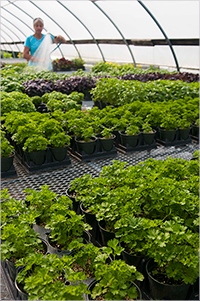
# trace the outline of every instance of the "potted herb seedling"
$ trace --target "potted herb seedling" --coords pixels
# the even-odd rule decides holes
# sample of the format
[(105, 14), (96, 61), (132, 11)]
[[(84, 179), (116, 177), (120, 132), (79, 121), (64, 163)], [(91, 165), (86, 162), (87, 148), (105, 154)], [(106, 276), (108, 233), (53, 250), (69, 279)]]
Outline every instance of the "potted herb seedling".
[(94, 130), (95, 135), (99, 135), (101, 132), (103, 128), (102, 122), (100, 118), (101, 117), (92, 116), (93, 120), (93, 122), (92, 126)]
[(125, 131), (119, 131), (121, 139), (121, 141), (122, 145), (126, 146), (128, 144), (132, 147), (133, 147), (137, 146), (139, 138), (140, 131), (138, 126), (136, 125), (131, 125), (127, 126)]
[[(116, 259), (116, 256), (121, 254), (122, 249), (118, 244), (118, 240), (114, 239), (108, 242), (108, 247), (102, 247), (103, 254), (99, 255), (95, 260), (96, 264), (95, 267), (95, 281), (90, 284), (88, 288), (89, 294), (86, 300), (94, 300), (97, 298), (102, 298), (105, 300), (126, 300), (128, 299), (141, 300), (141, 293), (138, 287), (134, 283), (135, 280), (142, 281), (144, 277), (141, 273), (137, 271), (135, 266), (128, 265), (124, 261), (120, 259)], [(106, 262), (108, 256), (112, 256), (113, 260), (107, 265)]]
[(90, 154), (94, 153), (96, 144), (97, 137), (96, 139), (95, 134), (93, 129), (90, 125), (89, 127), (83, 129), (80, 137), (75, 137), (75, 139), (77, 146), (78, 152), (82, 153), (83, 150), (86, 154)]
[(145, 143), (149, 145), (153, 143), (156, 131), (152, 129), (151, 125), (147, 122), (145, 122), (144, 124), (143, 122), (142, 129), (142, 135), (144, 139)]
[[(26, 193), (26, 195), (25, 202), (26, 202), (28, 206), (27, 211), (33, 212), (37, 212), (38, 216), (37, 221), (36, 219), (37, 224), (42, 226), (46, 225), (49, 221), (51, 216), (51, 211), (50, 213), (49, 208), (55, 203), (57, 203), (57, 194), (49, 189), (49, 185), (44, 185), (40, 187), (40, 190), (36, 190), (28, 188), (27, 188), (22, 192)], [(62, 196), (62, 201), (65, 202), (66, 206), (71, 206), (71, 200), (66, 197)]]
[(37, 214), (36, 225), (33, 225), (34, 230), (44, 234), (43, 238), (49, 240), (50, 238), (51, 245), (57, 249), (63, 249), (67, 250), (71, 242), (75, 240), (82, 242), (84, 239), (89, 240), (87, 233), (88, 227), (83, 221), (83, 217), (80, 215), (76, 215), (76, 213), (71, 209), (72, 205), (71, 199), (63, 195), (58, 197), (57, 194), (50, 190), (48, 185), (42, 186), (40, 191), (36, 191), (32, 189), (25, 189), (24, 192), (28, 194), (26, 197), (26, 201), (28, 205), (27, 212), (36, 212)]
[(50, 244), (57, 249), (62, 250), (67, 250), (71, 249), (70, 244), (75, 241), (88, 243), (90, 241), (90, 237), (87, 232), (91, 227), (85, 223), (84, 223), (82, 215), (77, 215), (75, 211), (66, 206), (66, 201), (58, 202), (53, 204), (49, 209), (51, 216), (48, 223), (47, 223), (46, 227), (51, 229), (49, 236)]
[(4, 115), (5, 122), (4, 126), (5, 126), (7, 133), (12, 134), (12, 135), (18, 131), (18, 127), (21, 126), (28, 125), (26, 124), (30, 123), (30, 119), (28, 115), (29, 114), (27, 114), (20, 112), (13, 111), (11, 112), (5, 116)]
[(164, 114), (166, 114), (165, 111), (160, 103), (154, 103), (154, 105), (150, 111), (148, 115), (147, 113), (145, 120), (154, 128), (156, 128), (160, 126), (162, 119)]
[(199, 136), (199, 119), (196, 119), (194, 123), (192, 125), (192, 134), (193, 136), (198, 138)]
[(42, 100), (43, 99), (39, 96), (35, 96), (31, 97), (31, 99), (33, 103), (36, 107), (36, 108), (41, 104)]
[(38, 128), (37, 124), (36, 124), (32, 121), (24, 125), (19, 125), (16, 132), (15, 133), (12, 137), (12, 138), (18, 145), (22, 145), (22, 147), (27, 139), (32, 137), (36, 135), (42, 135), (42, 133)]
[(76, 197), (78, 197), (88, 185), (90, 180), (92, 179), (91, 175), (87, 174), (81, 177), (77, 178), (76, 178), (70, 182), (70, 185), (66, 192), (66, 194), (73, 202), (73, 209), (76, 211), (74, 212), (80, 213), (80, 206), (81, 200), (77, 200)]
[(160, 140), (165, 141), (166, 139), (171, 142), (175, 141), (176, 131), (178, 127), (178, 116), (176, 117), (173, 115), (167, 114), (167, 115), (163, 117), (161, 122), (159, 130), (160, 134)]
[(40, 123), (39, 128), (39, 129), (43, 134), (45, 138), (50, 139), (50, 138), (53, 134), (57, 134), (61, 132), (63, 132), (62, 126), (61, 126), (60, 122), (52, 118), (52, 119), (45, 120), (45, 121)]
[(191, 122), (189, 121), (185, 118), (182, 118), (178, 120), (178, 125), (181, 139), (185, 139), (184, 140), (188, 139), (190, 131)]
[(47, 147), (49, 143), (47, 139), (45, 137), (38, 135), (34, 135), (26, 140), (22, 149), (25, 153), (27, 161), (30, 165), (30, 161), (34, 162), (37, 165), (41, 165), (45, 162), (46, 154)]
[(24, 267), (20, 269), (15, 281), (16, 288), (17, 288), (20, 296), (24, 296), (29, 300), (84, 300), (83, 295), (87, 288), (87, 285), (83, 283), (83, 280), (87, 279), (87, 276), (82, 272), (74, 272), (72, 268), (73, 261), (73, 257), (68, 256), (64, 254), (61, 258), (55, 254), (47, 254), (45, 257), (40, 254), (34, 254), (30, 256), (18, 261), (17, 265), (20, 266), (19, 267), (23, 265)]
[[(75, 242), (71, 242), (71, 250), (76, 249), (76, 250), (77, 251), (72, 254), (74, 260), (73, 265), (73, 269), (78, 271), (82, 271), (86, 274), (88, 279), (91, 279), (95, 277), (94, 272), (95, 274), (95, 260), (97, 256), (102, 254), (103, 253), (101, 249), (93, 244), (92, 243), (88, 244), (79, 243)], [(108, 261), (111, 261), (111, 258), (109, 258)]]
[[(39, 234), (34, 231), (32, 224), (38, 216), (37, 212), (27, 212), (27, 209), (25, 205), (22, 201), (18, 201), (14, 199), (11, 199), (4, 202), (2, 206), (3, 223), (1, 227), (1, 240), (2, 238), (1, 247), (1, 256), (2, 260), (7, 260), (15, 263), (17, 259), (25, 257), (32, 253), (40, 252), (44, 255), (46, 252), (47, 248), (44, 249), (44, 244), (43, 240), (39, 239)], [(8, 205), (5, 203), (8, 202)]]
[(49, 140), (50, 144), (51, 145), (50, 150), (52, 153), (55, 159), (55, 160), (59, 161), (63, 161), (65, 159), (67, 152), (68, 146), (70, 145), (70, 141), (71, 137), (64, 132), (60, 132), (60, 133), (52, 135)]
[(5, 132), (1, 130), (1, 171), (4, 172), (8, 171), (11, 167), (13, 163), (14, 155), (14, 148), (9, 142), (6, 138), (5, 136)]
[(158, 227), (163, 221), (157, 220), (153, 220), (146, 218), (142, 217), (132, 216), (131, 214), (127, 214), (127, 215), (121, 218), (116, 222), (114, 226), (115, 230), (115, 236), (119, 239), (120, 243), (124, 248), (122, 252), (122, 257), (126, 263), (133, 265), (139, 268), (141, 262), (147, 255), (147, 250), (150, 246), (150, 244), (147, 244), (148, 239), (147, 234), (147, 230)]
[(114, 140), (116, 136), (114, 135), (113, 134), (113, 130), (109, 128), (104, 128), (101, 132), (101, 133), (98, 137), (102, 146), (105, 151), (109, 151), (112, 150), (114, 142)]
[(174, 219), (164, 221), (157, 229), (148, 229), (147, 235), (151, 245), (148, 249), (148, 256), (152, 259), (147, 262), (146, 268), (150, 287), (151, 295), (154, 299), (165, 300), (163, 299), (176, 300), (183, 300), (187, 299), (187, 295), (190, 285), (196, 281), (199, 275), (199, 254), (198, 238), (199, 234), (191, 231), (184, 224), (184, 220), (176, 216)]
[(83, 60), (79, 58), (75, 58), (71, 60), (72, 62), (72, 68), (76, 70), (80, 69), (85, 70), (84, 63), (85, 63), (84, 60)]

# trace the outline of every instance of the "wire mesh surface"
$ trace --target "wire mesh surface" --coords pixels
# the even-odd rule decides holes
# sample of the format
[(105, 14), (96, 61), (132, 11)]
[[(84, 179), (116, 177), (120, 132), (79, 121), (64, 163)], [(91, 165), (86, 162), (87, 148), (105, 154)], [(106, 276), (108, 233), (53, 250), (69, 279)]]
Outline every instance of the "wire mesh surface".
[[(87, 162), (81, 162), (70, 156), (71, 164), (63, 168), (61, 168), (44, 172), (39, 172), (29, 175), (14, 159), (14, 165), (17, 172), (17, 177), (6, 179), (2, 179), (1, 184), (1, 189), (7, 189), (10, 196), (16, 199), (23, 199), (27, 196), (23, 191), (27, 188), (38, 190), (44, 185), (50, 185), (49, 189), (60, 195), (66, 194), (66, 190), (67, 190), (71, 181), (86, 174), (90, 174), (95, 177), (98, 176), (104, 166), (112, 164), (112, 160), (118, 160), (122, 162), (127, 162), (127, 165), (135, 165), (148, 159), (151, 158), (158, 160), (164, 160), (168, 157), (185, 159), (189, 161), (193, 157), (193, 153), (199, 149), (199, 145), (193, 142), (192, 143), (184, 146), (175, 147), (173, 146), (170, 147), (158, 146), (158, 148), (147, 151), (141, 151), (128, 153), (124, 154), (119, 152), (114, 156), (103, 159), (98, 159)], [(1, 276), (1, 300), (12, 300), (3, 277)]]

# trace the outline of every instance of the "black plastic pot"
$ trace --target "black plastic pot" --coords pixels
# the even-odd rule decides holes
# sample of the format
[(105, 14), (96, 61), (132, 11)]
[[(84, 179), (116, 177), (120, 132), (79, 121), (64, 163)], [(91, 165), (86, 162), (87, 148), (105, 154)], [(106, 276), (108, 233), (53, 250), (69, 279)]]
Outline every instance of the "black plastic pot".
[(46, 157), (46, 150), (42, 150), (44, 151), (30, 152), (25, 152), (25, 155), (28, 163), (30, 163), (31, 160), (34, 164), (38, 165), (42, 165), (45, 161)]
[(124, 249), (121, 254), (123, 259), (127, 264), (136, 266), (137, 270), (140, 265), (144, 257), (140, 256), (137, 256), (127, 252)]
[(101, 145), (102, 147), (105, 151), (109, 151), (112, 150), (114, 143), (115, 137), (117, 137), (113, 135), (113, 137), (107, 139), (100, 136), (98, 137)]
[(176, 134), (176, 130), (174, 130), (168, 131), (160, 128), (159, 130), (160, 134), (160, 140), (165, 141), (166, 141), (166, 139), (171, 142), (173, 142), (175, 140)]
[(87, 142), (83, 141), (82, 142), (80, 137), (75, 137), (76, 145), (77, 143), (77, 148), (79, 153), (82, 153), (83, 150), (86, 154), (90, 154), (94, 153), (95, 149), (96, 143), (97, 138), (92, 136), (91, 141)]
[(8, 157), (2, 157), (1, 160), (1, 172), (5, 172), (9, 170), (11, 167), (13, 163), (14, 155), (14, 153), (12, 156)]
[(188, 129), (179, 129), (180, 134), (180, 138), (184, 140), (187, 140), (189, 136), (190, 132), (190, 128)]
[(101, 236), (98, 222), (97, 222), (95, 214), (89, 213), (86, 211), (82, 203), (81, 202), (80, 207), (81, 212), (84, 216), (84, 219), (85, 223), (89, 224), (92, 228), (93, 229), (89, 230), (89, 234), (90, 232), (92, 236), (92, 241), (95, 242), (95, 241), (101, 244)]
[(5, 269), (12, 281), (14, 282), (16, 275), (17, 269), (14, 262), (12, 262), (6, 259), (5, 262)]
[(17, 277), (18, 273), (24, 269), (23, 265), (22, 267), (18, 267), (20, 268), (18, 269), (14, 284), (15, 284), (15, 287), (18, 293), (18, 300), (28, 300), (28, 296), (29, 297), (27, 293), (23, 291), (22, 290), (19, 286), (18, 282), (17, 281)]
[(48, 244), (48, 237), (51, 231), (51, 229), (47, 229), (36, 224), (32, 224), (32, 227), (35, 232), (40, 234), (40, 239), (41, 237), (44, 242)]
[(102, 240), (102, 244), (103, 246), (107, 246), (107, 242), (112, 239), (115, 238), (115, 233), (113, 232), (108, 231), (104, 228), (105, 226), (105, 221), (102, 220), (98, 222), (100, 230)]
[(50, 150), (53, 155), (55, 160), (59, 161), (63, 161), (65, 158), (67, 154), (67, 150), (68, 148), (66, 145), (65, 147), (59, 148), (50, 148)]
[(146, 144), (150, 145), (154, 142), (156, 131), (152, 132), (154, 133), (146, 133), (142, 132), (142, 135), (144, 140)]
[(156, 263), (151, 259), (147, 262), (146, 267), (147, 277), (148, 277), (150, 293), (152, 298), (156, 300), (187, 300), (187, 297), (190, 286), (190, 284), (174, 285), (170, 285), (164, 284), (158, 281), (151, 276), (150, 272), (156, 267)]
[(75, 197), (71, 196), (73, 195), (73, 191), (72, 190), (71, 192), (69, 187), (66, 192), (66, 195), (72, 200), (73, 204), (73, 209), (76, 213), (77, 214), (79, 215), (81, 212), (80, 205), (80, 201), (76, 201)]
[[(133, 285), (135, 286), (138, 294), (138, 298), (134, 300), (142, 300), (142, 294), (140, 289), (134, 282), (130, 281), (132, 284)], [(98, 281), (96, 280), (94, 280), (89, 284), (88, 289), (88, 290), (92, 291)], [(86, 300), (93, 300), (90, 294), (86, 294), (85, 296)]]
[(192, 127), (191, 132), (193, 136), (198, 137), (199, 137), (199, 127), (198, 127), (194, 125), (192, 125)]
[(119, 131), (120, 136), (121, 140), (121, 144), (125, 146), (128, 144), (129, 145), (132, 147), (134, 147), (138, 144), (139, 138), (139, 134), (137, 135), (129, 135), (125, 134), (125, 131)]

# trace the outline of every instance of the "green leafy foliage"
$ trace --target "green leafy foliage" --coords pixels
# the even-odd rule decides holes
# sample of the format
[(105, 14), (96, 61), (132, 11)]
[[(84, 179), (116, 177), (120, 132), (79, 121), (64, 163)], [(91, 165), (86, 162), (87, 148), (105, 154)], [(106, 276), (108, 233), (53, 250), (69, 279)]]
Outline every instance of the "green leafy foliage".
[[(83, 206), (87, 211), (96, 215), (97, 220), (104, 220), (106, 230), (114, 232), (116, 237), (122, 242), (126, 251), (132, 254), (152, 258), (160, 267), (164, 267), (168, 277), (188, 283), (194, 283), (198, 273), (198, 248), (197, 244), (198, 240), (199, 196), (198, 190), (199, 180), (199, 160), (188, 160), (167, 158), (165, 161), (159, 160), (149, 159), (134, 166), (126, 166), (126, 162), (113, 161), (113, 164), (103, 167), (99, 177), (92, 178), (89, 174), (74, 180), (70, 183), (76, 195), (76, 201), (81, 200)], [(192, 258), (192, 263), (186, 258)], [(176, 266), (176, 271), (173, 270), (173, 265)]]
[(144, 123), (142, 126), (142, 130), (144, 133), (148, 133), (152, 132), (152, 128), (148, 122)]
[[(72, 300), (83, 300), (83, 293), (86, 292), (87, 287), (88, 286), (81, 281), (87, 278), (83, 272), (73, 272), (72, 266), (73, 258), (65, 255), (61, 258), (56, 255), (47, 254), (45, 257), (40, 254), (33, 254), (24, 259), (17, 262), (17, 266), (25, 265), (25, 268), (18, 274), (17, 278), (17, 282), (21, 284), (24, 290), (28, 295), (29, 300)], [(65, 285), (65, 281), (70, 281), (70, 285)]]
[(94, 101), (101, 101), (104, 103), (108, 103), (112, 105), (122, 105), (133, 102), (138, 100), (142, 102), (148, 101), (153, 102), (174, 100), (186, 97), (187, 96), (193, 98), (198, 97), (198, 83), (189, 83), (178, 81), (171, 81), (167, 80), (157, 81), (149, 81), (145, 83), (133, 80), (122, 80), (114, 78), (102, 78), (98, 80), (95, 88), (92, 89), (90, 93), (92, 94)]
[(63, 130), (60, 124), (57, 120), (53, 119), (49, 119), (44, 122), (43, 122), (39, 125), (38, 130), (41, 131), (46, 139), (50, 139), (51, 136), (57, 134), (61, 132), (63, 132)]
[(48, 141), (47, 139), (42, 136), (33, 136), (27, 139), (26, 140), (23, 147), (23, 150), (29, 152), (35, 152), (39, 151), (46, 150), (49, 142)]
[(1, 114), (3, 115), (10, 112), (11, 111), (20, 111), (26, 113), (31, 112), (35, 112), (36, 110), (34, 105), (30, 97), (25, 94), (21, 92), (17, 92), (17, 89), (9, 93), (10, 92), (4, 92), (2, 88), (1, 97)]
[(107, 139), (111, 138), (113, 135), (113, 130), (108, 128), (104, 128), (101, 132), (102, 137), (106, 138)]
[(51, 136), (49, 141), (52, 147), (59, 148), (63, 147), (67, 145), (70, 145), (70, 141), (71, 137), (70, 136), (65, 134), (64, 132), (59, 132), (61, 133), (55, 134)]
[(49, 189), (49, 185), (45, 185), (41, 186), (39, 191), (32, 189), (26, 188), (23, 192), (27, 194), (25, 201), (29, 204), (28, 210), (31, 212), (32, 211), (36, 211), (38, 215), (40, 222), (43, 223), (43, 222), (47, 223), (51, 215), (51, 213), (49, 209), (53, 204), (57, 202), (56, 199), (57, 194), (52, 191)]
[[(18, 144), (25, 145), (25, 143), (29, 138), (29, 141), (35, 141), (35, 146), (33, 146), (33, 148), (36, 147), (36, 149), (38, 148), (40, 142), (39, 141), (41, 137), (45, 139), (46, 138), (42, 137), (42, 132), (34, 122), (30, 122), (25, 125), (19, 125), (21, 122), (21, 120), (18, 119), (19, 124), (14, 123), (16, 124), (13, 125), (17, 127), (17, 131), (12, 137), (12, 139), (18, 143)], [(37, 138), (38, 140), (38, 147), (37, 145)], [(22, 119), (22, 122), (23, 124), (24, 119)], [(29, 145), (27, 144), (26, 144), (27, 146)], [(39, 148), (38, 150), (40, 150)]]
[(177, 117), (176, 117), (172, 115), (166, 115), (168, 116), (163, 116), (162, 120), (161, 121), (160, 127), (168, 131), (172, 131), (177, 129), (179, 123), (178, 122)]
[(94, 131), (92, 127), (88, 127), (84, 129), (81, 135), (81, 139), (82, 137), (85, 142), (89, 142), (95, 135)]
[(181, 129), (189, 129), (191, 124), (191, 121), (189, 121), (185, 118), (183, 118), (179, 120), (178, 123), (178, 127)]
[(61, 204), (60, 200), (58, 204), (56, 203), (50, 207), (49, 211), (51, 212), (51, 217), (49, 221), (46, 226), (46, 227), (51, 229), (50, 237), (51, 241), (53, 241), (57, 243), (60, 247), (58, 248), (64, 249), (66, 250), (71, 249), (70, 244), (72, 241), (74, 246), (74, 241), (83, 242), (83, 231), (90, 228), (84, 223), (83, 218), (81, 215), (77, 215), (74, 211), (68, 208), (66, 202), (62, 203)]
[(120, 253), (121, 249), (118, 245), (118, 240), (113, 240), (108, 242), (108, 247), (103, 247), (103, 254), (97, 256), (95, 260), (96, 264), (95, 269), (95, 279), (98, 281), (91, 293), (92, 298), (96, 299), (99, 295), (108, 300), (122, 300), (127, 298), (130, 299), (134, 299), (138, 298), (136, 289), (131, 282), (137, 280), (142, 281), (144, 277), (141, 273), (137, 271), (135, 266), (129, 265), (120, 259), (119, 260), (115, 259), (106, 265), (107, 256), (112, 254), (114, 258)]
[(134, 125), (131, 125), (127, 126), (127, 127), (125, 131), (126, 134), (129, 135), (138, 135), (140, 132), (139, 128), (137, 127), (139, 126)]
[(14, 148), (10, 143), (5, 136), (5, 132), (1, 130), (1, 157), (7, 157), (11, 156), (14, 152)]
[(42, 252), (43, 248), (42, 241), (38, 238), (39, 234), (35, 233), (31, 226), (31, 224), (26, 221), (27, 216), (23, 215), (17, 218), (16, 216), (12, 218), (12, 222), (10, 221), (1, 225), (1, 236), (2, 240), (1, 247), (1, 259), (3, 260), (7, 259), (15, 262), (17, 259), (25, 257), (29, 254), (34, 253), (38, 251)]

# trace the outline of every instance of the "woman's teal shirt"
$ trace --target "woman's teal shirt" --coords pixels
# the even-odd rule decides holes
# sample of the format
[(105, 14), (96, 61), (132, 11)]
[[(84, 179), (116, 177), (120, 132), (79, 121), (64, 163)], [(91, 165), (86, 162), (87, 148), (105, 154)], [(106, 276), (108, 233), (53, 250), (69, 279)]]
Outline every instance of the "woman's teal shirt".
[[(26, 40), (24, 44), (24, 46), (29, 47), (30, 49), (30, 54), (33, 55), (34, 55), (35, 52), (38, 48), (44, 39), (46, 35), (43, 34), (41, 39), (37, 39), (32, 35), (26, 38)], [(28, 65), (31, 66), (37, 66), (37, 63), (30, 61), (29, 61)], [(50, 34), (51, 36), (52, 41), (53, 43), (54, 36)]]

